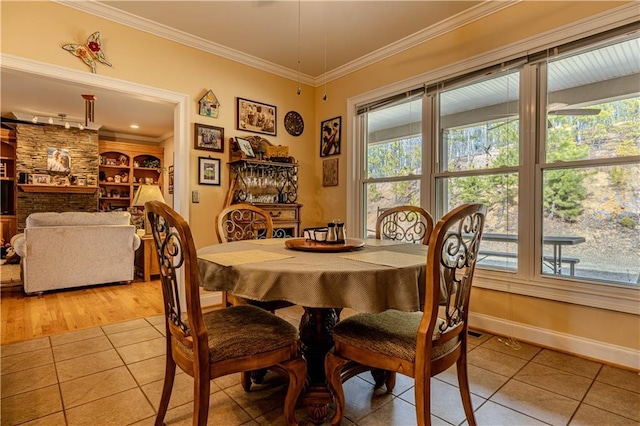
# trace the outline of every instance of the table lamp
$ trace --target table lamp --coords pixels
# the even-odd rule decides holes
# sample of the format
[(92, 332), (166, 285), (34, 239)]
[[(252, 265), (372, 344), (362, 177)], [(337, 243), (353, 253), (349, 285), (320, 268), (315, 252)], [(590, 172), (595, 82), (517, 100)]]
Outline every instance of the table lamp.
[[(157, 185), (150, 185), (144, 184), (139, 186), (134, 196), (132, 205), (136, 207), (144, 207), (145, 203), (151, 201), (160, 201), (164, 203), (165, 201), (159, 186)], [(145, 236), (149, 236), (151, 233), (151, 226), (145, 211), (144, 212)]]

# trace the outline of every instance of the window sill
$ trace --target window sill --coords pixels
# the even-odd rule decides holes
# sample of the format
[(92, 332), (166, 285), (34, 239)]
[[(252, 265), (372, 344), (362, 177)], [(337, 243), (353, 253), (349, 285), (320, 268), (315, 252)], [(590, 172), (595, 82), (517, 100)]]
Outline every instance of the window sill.
[(478, 269), (475, 273), (473, 286), (493, 290), (558, 301), (610, 310), (615, 311), (640, 315), (640, 286), (626, 286), (611, 284), (597, 284), (568, 279), (547, 279), (543, 278), (527, 280), (519, 277), (514, 273)]

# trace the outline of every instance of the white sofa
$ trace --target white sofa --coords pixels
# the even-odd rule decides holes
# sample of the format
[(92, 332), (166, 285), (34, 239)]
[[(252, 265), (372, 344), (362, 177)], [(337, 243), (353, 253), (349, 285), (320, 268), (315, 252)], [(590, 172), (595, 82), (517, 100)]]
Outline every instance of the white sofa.
[(24, 232), (11, 241), (16, 251), (21, 257), (24, 289), (26, 294), (40, 293), (46, 291), (113, 282), (132, 281), (134, 277), (134, 253), (141, 243), (134, 226), (130, 224), (130, 214), (126, 212), (76, 212), (48, 213), (33, 213), (27, 217)]

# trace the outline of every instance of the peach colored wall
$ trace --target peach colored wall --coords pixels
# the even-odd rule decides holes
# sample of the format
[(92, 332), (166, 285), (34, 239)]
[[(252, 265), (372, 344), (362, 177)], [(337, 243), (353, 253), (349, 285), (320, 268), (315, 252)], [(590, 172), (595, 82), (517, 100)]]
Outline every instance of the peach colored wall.
[(479, 288), (474, 288), (471, 300), (471, 310), (475, 313), (496, 317), (522, 324), (576, 336), (636, 350), (640, 350), (640, 320), (637, 315), (622, 313), (567, 303)]
[[(2, 52), (69, 68), (90, 71), (80, 60), (61, 48), (62, 44), (85, 41), (88, 35), (97, 30), (101, 32), (102, 46), (113, 68), (98, 63), (98, 74), (186, 94), (191, 97), (190, 114), (190, 140), (186, 142), (193, 148), (193, 126), (195, 122), (223, 127), (226, 137), (224, 154), (190, 149), (191, 176), (189, 182), (190, 190), (200, 190), (200, 203), (191, 205), (189, 221), (192, 227), (197, 247), (216, 243), (213, 222), (215, 215), (222, 207), (229, 181), (228, 170), (225, 165), (228, 160), (228, 138), (246, 133), (235, 130), (235, 113), (236, 97), (242, 97), (277, 106), (277, 137), (265, 136), (271, 143), (290, 147), (290, 152), (300, 163), (299, 185), (300, 191), (299, 202), (303, 204), (302, 217), (306, 222), (306, 214), (316, 211), (317, 184), (314, 180), (316, 134), (314, 130), (315, 108), (314, 101), (315, 88), (303, 85), (302, 95), (296, 95), (297, 83), (235, 62), (51, 2), (1, 2), (1, 36)], [(221, 158), (222, 170), (222, 186), (197, 185), (198, 156)], [(221, 103), (219, 118), (215, 119), (198, 115), (198, 101), (208, 89), (212, 89)], [(291, 136), (285, 131), (283, 123), (284, 115), (291, 110), (299, 111), (307, 124), (304, 133), (298, 137)]]
[[(224, 127), (226, 137), (238, 135), (234, 121), (235, 97), (243, 97), (275, 105), (278, 109), (278, 137), (269, 139), (276, 144), (289, 145), (291, 154), (300, 161), (300, 201), (303, 205), (303, 226), (313, 225), (332, 218), (346, 218), (346, 173), (349, 142), (346, 132), (352, 128), (345, 120), (347, 99), (482, 53), (619, 6), (626, 2), (546, 2), (524, 1), (488, 17), (331, 82), (327, 86), (328, 101), (321, 100), (324, 89), (304, 86), (302, 96), (297, 96), (295, 82), (139, 31), (53, 3), (33, 2), (1, 2), (2, 52), (75, 69), (86, 69), (84, 64), (59, 47), (64, 43), (81, 41), (93, 31), (100, 30), (104, 49), (113, 67), (97, 66), (100, 74), (191, 95), (190, 121)], [(481, 289), (474, 289), (472, 307), (475, 312), (498, 318), (512, 319), (520, 323), (640, 350), (638, 316)], [(212, 223), (215, 213), (221, 208), (228, 182), (228, 175), (225, 168), (221, 187), (197, 186), (197, 156), (207, 156), (209, 152), (190, 149), (191, 168), (190, 189), (199, 189), (202, 203), (191, 205), (190, 222), (196, 236), (197, 247), (215, 242)], [(320, 121), (336, 116), (343, 116), (342, 152), (339, 158), (339, 187), (321, 187), (322, 160), (319, 156)], [(197, 115), (197, 102), (206, 89), (212, 89), (223, 105), (218, 120)], [(284, 114), (290, 110), (300, 111), (305, 120), (305, 132), (298, 139), (288, 135), (282, 125)], [(228, 158), (228, 145), (225, 154), (213, 154), (225, 163)], [(506, 310), (510, 300), (512, 310)]]

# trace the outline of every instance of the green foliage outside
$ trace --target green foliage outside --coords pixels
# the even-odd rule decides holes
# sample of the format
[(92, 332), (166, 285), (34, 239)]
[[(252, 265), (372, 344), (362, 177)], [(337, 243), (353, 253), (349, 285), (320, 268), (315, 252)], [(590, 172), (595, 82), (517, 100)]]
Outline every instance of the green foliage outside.
[[(421, 145), (421, 137), (412, 137), (385, 143), (375, 144), (368, 147), (367, 174), (369, 178), (379, 178), (397, 176), (408, 176), (421, 173), (422, 162)], [(414, 181), (391, 182), (391, 194), (394, 198), (390, 205), (408, 204), (419, 205), (419, 193)], [(367, 198), (368, 203), (382, 200), (385, 196), (376, 185), (368, 185)]]
[[(588, 107), (601, 110), (598, 115), (549, 116), (546, 151), (546, 163), (574, 162), (591, 158), (640, 155), (640, 98), (637, 97)], [(513, 167), (519, 165), (519, 123), (516, 118), (502, 123), (492, 123), (458, 129), (449, 129), (444, 132), (445, 144), (447, 151), (447, 169), (453, 171), (487, 170), (504, 167)], [(514, 173), (500, 173), (451, 178), (446, 183), (450, 206), (465, 202), (480, 202), (488, 206), (498, 223), (508, 219), (509, 211), (516, 207), (518, 199), (518, 175)], [(570, 167), (544, 170), (543, 179), (543, 208), (546, 217), (560, 219), (566, 222), (574, 222), (581, 215), (588, 192), (589, 179), (596, 174), (589, 168)], [(378, 178), (404, 176), (421, 173), (421, 140), (418, 136), (374, 145), (368, 147), (368, 178)], [(419, 190), (414, 182), (390, 182), (391, 194), (375, 185), (368, 185), (367, 201), (417, 205), (419, 201)], [(609, 178), (617, 189), (623, 191), (630, 185), (630, 177), (624, 167), (612, 166)], [(384, 200), (391, 195), (394, 200)]]

